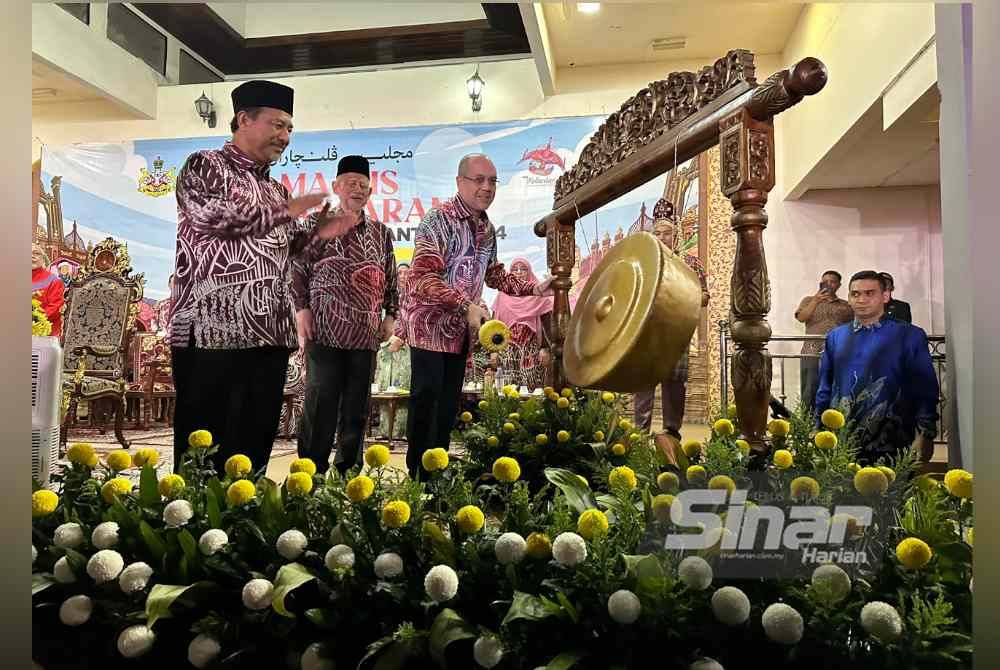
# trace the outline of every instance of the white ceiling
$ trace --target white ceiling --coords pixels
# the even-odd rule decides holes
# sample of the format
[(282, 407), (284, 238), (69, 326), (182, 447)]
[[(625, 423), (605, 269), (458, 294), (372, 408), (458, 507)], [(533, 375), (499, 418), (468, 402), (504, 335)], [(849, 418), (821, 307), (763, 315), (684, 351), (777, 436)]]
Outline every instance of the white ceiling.
[[(575, 2), (549, 2), (542, 6), (556, 65), (560, 67), (719, 58), (732, 48), (746, 48), (757, 54), (779, 54), (795, 26), (804, 4), (787, 2), (763, 4), (748, 3), (675, 2), (655, 4), (600, 3), (600, 10), (592, 15), (578, 12)], [(681, 49), (653, 52), (651, 42), (656, 38), (687, 37), (686, 46)]]

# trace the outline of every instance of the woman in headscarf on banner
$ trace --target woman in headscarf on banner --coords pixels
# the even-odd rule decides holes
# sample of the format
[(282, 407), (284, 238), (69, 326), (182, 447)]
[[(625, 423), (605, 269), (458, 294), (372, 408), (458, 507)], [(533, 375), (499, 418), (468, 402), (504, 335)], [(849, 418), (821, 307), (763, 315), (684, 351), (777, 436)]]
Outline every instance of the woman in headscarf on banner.
[[(548, 360), (546, 353), (548, 349), (546, 325), (553, 309), (553, 300), (551, 296), (542, 297), (530, 296), (516, 297), (499, 293), (493, 305), (493, 318), (504, 322), (511, 330), (511, 346), (500, 354), (500, 363), (508, 383), (526, 387), (530, 390), (542, 387), (545, 381), (545, 366), (543, 360)], [(511, 273), (520, 280), (538, 283), (529, 261), (524, 258), (515, 258), (511, 264)]]

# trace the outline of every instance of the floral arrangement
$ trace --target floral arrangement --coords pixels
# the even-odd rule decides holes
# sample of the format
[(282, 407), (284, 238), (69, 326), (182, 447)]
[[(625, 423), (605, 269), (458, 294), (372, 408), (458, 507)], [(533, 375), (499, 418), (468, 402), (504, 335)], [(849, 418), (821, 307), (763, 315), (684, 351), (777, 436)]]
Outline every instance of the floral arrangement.
[[(972, 474), (950, 470), (942, 482), (915, 474), (911, 458), (861, 468), (842, 413), (824, 414), (824, 430), (814, 434), (802, 417), (769, 426), (775, 449), (763, 486), (749, 490), (755, 501), (777, 492), (821, 503), (835, 494), (858, 497), (890, 512), (884, 529), (846, 523), (853, 537), (881, 532), (883, 557), (869, 573), (822, 563), (807, 578), (728, 580), (713, 573), (726, 531), (708, 550), (682, 553), (664, 548), (663, 537), (678, 528), (677, 497), (688, 490), (734, 490), (749, 476), (748, 449), (733, 418), (716, 420), (710, 440), (684, 443), (680, 468), (663, 466), (652, 444), (619, 416), (621, 398), (605, 393), (555, 390), (523, 404), (509, 393), (485, 399), (479, 422), (464, 416), (465, 455), (433, 449), (424, 454), (418, 482), (389, 466), (389, 449), (379, 444), (367, 449), (363, 471), (320, 476), (309, 459), (296, 459), (283, 483), (272, 482), (244, 455), (231, 456), (221, 477), (210, 465), (217, 448), (207, 431), (193, 432), (178, 474), (157, 473), (157, 451), (111, 452), (101, 462), (90, 445), (73, 444), (55, 490), (36, 490), (32, 497), (33, 624), (36, 660), (46, 667), (75, 667), (126, 658), (172, 667), (399, 668), (637, 668), (656, 658), (658, 667), (699, 670), (742, 667), (751, 656), (770, 667), (937, 668), (971, 667)], [(138, 487), (121, 473), (139, 470)]]
[(41, 306), (41, 302), (36, 298), (32, 298), (32, 336), (49, 336), (51, 333), (52, 325)]

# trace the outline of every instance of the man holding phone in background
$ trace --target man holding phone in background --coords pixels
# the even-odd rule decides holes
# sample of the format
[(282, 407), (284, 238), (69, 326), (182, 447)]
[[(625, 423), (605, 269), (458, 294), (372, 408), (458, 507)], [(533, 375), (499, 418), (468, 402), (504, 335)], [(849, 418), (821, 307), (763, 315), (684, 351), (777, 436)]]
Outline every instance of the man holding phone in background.
[[(838, 297), (837, 292), (841, 286), (842, 278), (840, 273), (834, 270), (827, 270), (822, 274), (818, 292), (802, 299), (795, 313), (795, 319), (806, 325), (806, 335), (825, 335), (834, 328), (853, 319), (853, 312), (848, 302)], [(819, 370), (820, 356), (823, 352), (824, 344), (823, 340), (809, 340), (804, 343), (801, 352), (804, 356), (800, 362), (800, 389), (801, 401), (811, 407), (815, 405), (815, 398), (819, 383)]]

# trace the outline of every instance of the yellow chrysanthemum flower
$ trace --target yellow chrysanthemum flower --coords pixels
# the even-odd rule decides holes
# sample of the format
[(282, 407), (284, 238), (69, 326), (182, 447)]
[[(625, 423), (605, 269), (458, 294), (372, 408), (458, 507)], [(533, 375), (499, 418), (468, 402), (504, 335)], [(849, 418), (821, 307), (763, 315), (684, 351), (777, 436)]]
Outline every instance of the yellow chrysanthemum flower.
[(625, 445), (619, 442), (612, 445), (612, 453), (616, 456), (621, 456), (625, 455), (626, 451), (627, 451)]
[(560, 397), (557, 401), (557, 406), (561, 409), (565, 409), (569, 407), (570, 403), (569, 399), (564, 397)]
[(379, 444), (374, 444), (365, 451), (364, 458), (367, 465), (371, 468), (376, 468), (383, 467), (389, 463), (391, 455), (389, 448), (385, 445)]
[(727, 408), (727, 418), (734, 419), (738, 417), (738, 407), (734, 404), (729, 404)]
[(607, 517), (602, 511), (595, 509), (588, 509), (581, 514), (578, 520), (577, 533), (586, 540), (592, 540), (608, 531), (609, 525)]
[(594, 440), (597, 442), (603, 442), (605, 438), (605, 434), (603, 431), (599, 430), (594, 433)]
[(730, 495), (735, 490), (736, 485), (733, 479), (726, 475), (716, 475), (711, 478), (708, 484), (708, 489), (725, 489)]
[(190, 434), (188, 441), (190, 448), (207, 448), (212, 446), (213, 442), (213, 438), (210, 432), (206, 430), (196, 430)]
[(917, 489), (925, 493), (929, 493), (935, 490), (940, 486), (940, 482), (936, 479), (926, 474), (919, 476), (916, 480)]
[(970, 499), (973, 497), (973, 474), (963, 469), (951, 469), (945, 474), (944, 481), (944, 486), (950, 495), (957, 498)]
[(609, 404), (613, 402), (616, 398), (615, 394), (611, 392), (607, 391), (603, 392), (601, 397), (604, 402)]
[(298, 458), (293, 460), (289, 467), (289, 474), (300, 473), (305, 473), (312, 477), (317, 471), (317, 467), (314, 461), (308, 458)]
[(832, 449), (836, 447), (838, 443), (837, 437), (833, 432), (827, 431), (820, 431), (815, 435), (814, 442), (816, 446), (822, 449)]
[(382, 517), (383, 525), (392, 529), (400, 528), (405, 525), (409, 521), (411, 513), (410, 506), (404, 501), (397, 500), (386, 503), (382, 511)]
[(177, 474), (169, 474), (158, 481), (158, 491), (162, 497), (172, 500), (178, 497), (186, 486), (186, 483), (182, 476)]
[(657, 477), (657, 484), (660, 490), (669, 493), (678, 492), (680, 484), (678, 476), (672, 472), (662, 472)]
[(235, 454), (227, 459), (224, 466), (227, 476), (233, 479), (238, 479), (244, 477), (252, 471), (252, 462), (245, 454)]
[(143, 467), (146, 465), (155, 466), (159, 461), (159, 452), (155, 449), (147, 447), (138, 449), (132, 458), (133, 464), (137, 467)]
[(484, 514), (480, 508), (474, 505), (466, 505), (458, 510), (456, 514), (456, 522), (460, 530), (468, 534), (476, 533), (483, 528), (485, 521)]
[(779, 438), (787, 436), (791, 428), (790, 424), (787, 420), (781, 419), (775, 419), (768, 423), (768, 432), (774, 437)]
[(570, 388), (566, 387), (565, 387), (561, 390), (560, 395), (565, 398), (570, 398), (573, 396), (573, 392)]
[(248, 503), (256, 497), (256, 488), (253, 482), (245, 479), (240, 479), (230, 485), (227, 490), (226, 497), (230, 505), (234, 507), (243, 505)]
[(551, 557), (551, 540), (545, 533), (532, 532), (526, 539), (526, 555), (531, 558), (541, 560)]
[(700, 454), (702, 450), (702, 445), (700, 441), (696, 440), (687, 440), (682, 445), (682, 450), (685, 456), (689, 458), (692, 458)]
[(855, 474), (861, 469), (860, 465), (854, 462), (852, 462), (847, 465), (847, 469), (850, 473)]
[(53, 491), (45, 489), (41, 489), (32, 493), (32, 518), (38, 518), (51, 514), (57, 509), (59, 501), (58, 495)]
[(895, 480), (896, 476), (895, 472), (891, 467), (880, 465), (876, 466), (878, 470), (882, 472), (886, 477), (890, 484)]
[(633, 425), (628, 419), (623, 419), (619, 421), (619, 428), (624, 431), (629, 431), (633, 429)]
[(633, 470), (627, 466), (619, 466), (612, 469), (609, 475), (609, 485), (611, 488), (624, 487), (629, 490), (636, 488), (637, 484), (636, 476)]
[(970, 526), (966, 532), (966, 542), (969, 546), (973, 546), (974, 534), (974, 528)]
[(871, 496), (884, 494), (888, 490), (889, 481), (885, 474), (877, 468), (871, 467), (862, 467), (854, 476), (853, 482), (856, 490), (863, 495)]
[(741, 439), (737, 439), (735, 442), (736, 446), (744, 457), (749, 456), (750, 450), (750, 444), (745, 440)]
[(488, 320), (479, 328), (479, 341), (483, 348), (490, 352), (499, 352), (504, 350), (508, 345), (511, 334), (509, 329), (506, 324), (498, 320)]
[(423, 456), (420, 457), (420, 461), (424, 468), (428, 472), (435, 472), (439, 470), (443, 470), (448, 467), (448, 452), (440, 447), (426, 450)]
[(517, 481), (521, 474), (519, 463), (514, 458), (508, 457), (499, 457), (494, 463), (492, 467), (492, 472), (495, 478), (500, 481), (509, 483)]
[(98, 462), (98, 457), (94, 448), (90, 443), (75, 443), (68, 448), (67, 455), (68, 460), (72, 463), (92, 468), (96, 466)]
[(688, 467), (685, 474), (687, 481), (691, 484), (704, 484), (707, 479), (707, 471), (702, 465), (693, 465)]
[(543, 446), (549, 443), (549, 436), (543, 433), (536, 435), (535, 439), (535, 443), (540, 446)]
[(374, 493), (374, 481), (370, 478), (364, 475), (359, 475), (349, 480), (346, 486), (346, 493), (349, 499), (354, 503), (358, 503), (368, 499)]
[(131, 493), (133, 486), (129, 479), (121, 477), (117, 477), (108, 480), (101, 486), (101, 493), (102, 499), (108, 504), (112, 504), (115, 498)]
[(788, 469), (793, 465), (794, 461), (793, 454), (789, 451), (784, 449), (780, 449), (775, 451), (772, 457), (772, 461), (775, 466), (780, 469)]
[(652, 510), (655, 518), (662, 523), (667, 523), (671, 521), (671, 508), (675, 500), (675, 496), (668, 494), (657, 494), (652, 501)]
[(733, 435), (735, 431), (735, 428), (732, 422), (728, 419), (718, 419), (713, 425), (713, 431), (718, 435), (725, 437)]
[(520, 420), (520, 414), (516, 412), (508, 414), (508, 418), (512, 421), (516, 421)]
[(509, 434), (513, 433), (515, 430), (515, 426), (512, 422), (507, 422), (503, 424), (502, 429), (504, 433)]
[(126, 470), (132, 467), (132, 456), (126, 450), (115, 450), (108, 453), (106, 457), (106, 462), (109, 468), (115, 472)]
[(313, 480), (312, 476), (305, 472), (290, 473), (285, 482), (285, 487), (289, 494), (293, 496), (305, 496), (309, 494), (313, 487)]
[(793, 479), (790, 485), (790, 489), (791, 497), (796, 500), (803, 501), (811, 500), (817, 497), (820, 492), (820, 486), (817, 480), (811, 477), (805, 476), (801, 476)]
[(922, 568), (931, 560), (933, 553), (929, 545), (921, 539), (913, 537), (908, 537), (900, 542), (896, 548), (896, 555), (901, 564), (908, 569), (915, 570)]
[(832, 430), (837, 430), (841, 428), (845, 425), (845, 417), (841, 412), (835, 409), (826, 409), (821, 416), (821, 421), (824, 426)]
[(484, 400), (480, 400), (478, 404), (478, 407), (481, 411), (486, 409), (488, 407), (488, 403)]
[(471, 423), (473, 419), (473, 415), (467, 411), (463, 411), (460, 416), (461, 421), (464, 423)]
[(558, 431), (556, 436), (558, 442), (563, 443), (568, 442), (571, 436), (569, 432), (564, 430)]
[(499, 445), (499, 437), (492, 435), (487, 438), (486, 442), (489, 447), (495, 447)]

